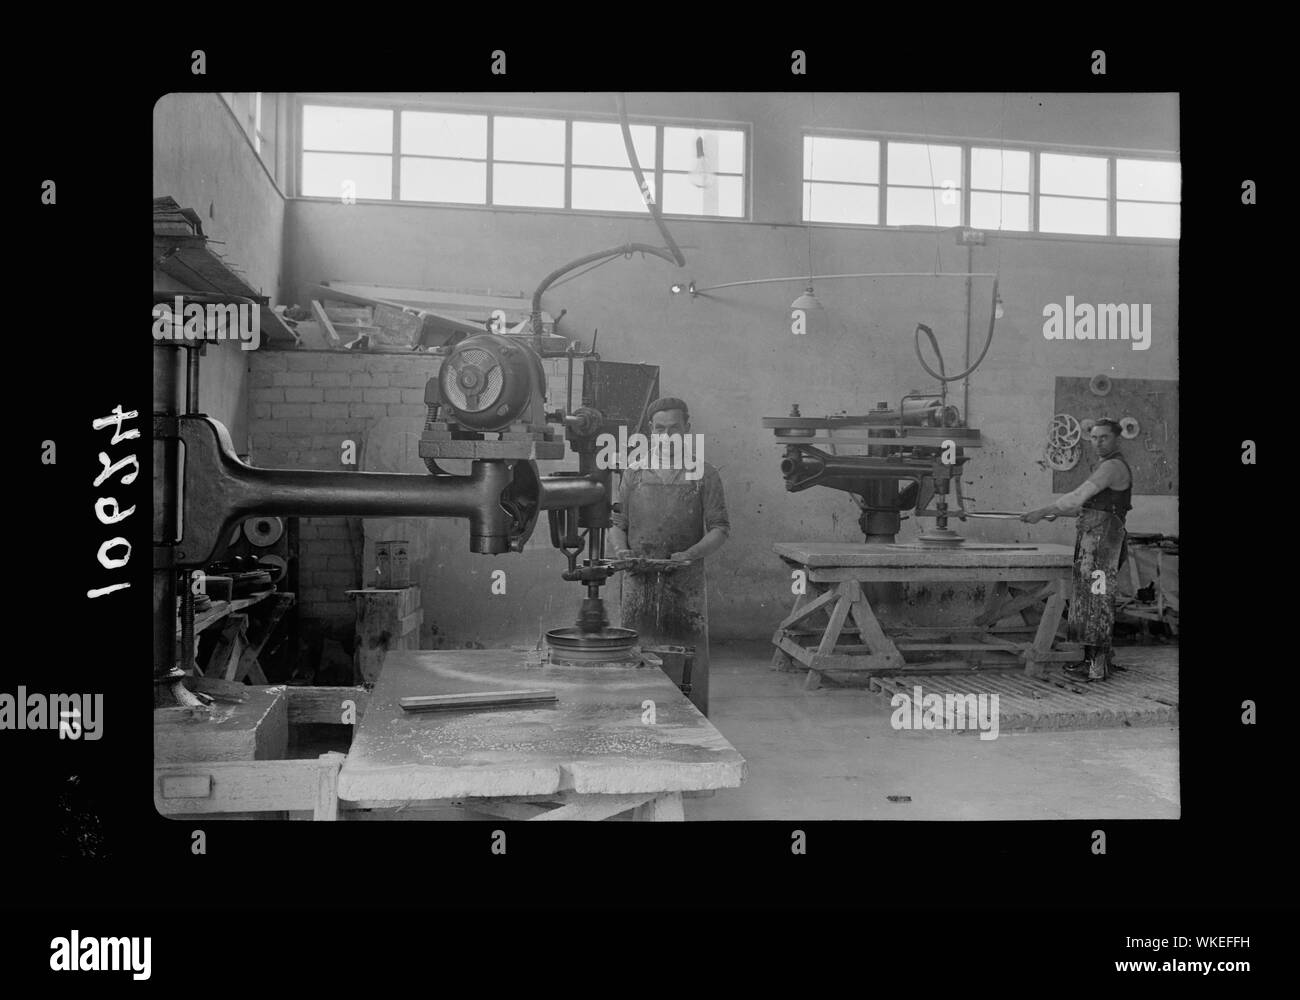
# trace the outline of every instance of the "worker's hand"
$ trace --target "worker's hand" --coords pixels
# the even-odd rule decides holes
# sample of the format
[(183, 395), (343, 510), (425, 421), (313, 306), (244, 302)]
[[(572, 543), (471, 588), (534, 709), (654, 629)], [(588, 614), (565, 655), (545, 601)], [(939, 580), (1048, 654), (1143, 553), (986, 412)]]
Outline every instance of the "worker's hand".
[(670, 560), (677, 561), (689, 562), (693, 559), (687, 552), (684, 551), (680, 552), (675, 552), (670, 555)]
[(1021, 515), (1020, 520), (1025, 523), (1034, 524), (1041, 520), (1044, 516), (1044, 512), (1040, 510), (1036, 510), (1027, 512)]
[(629, 548), (617, 549), (615, 555), (617, 559), (630, 559), (634, 558), (634, 551)]

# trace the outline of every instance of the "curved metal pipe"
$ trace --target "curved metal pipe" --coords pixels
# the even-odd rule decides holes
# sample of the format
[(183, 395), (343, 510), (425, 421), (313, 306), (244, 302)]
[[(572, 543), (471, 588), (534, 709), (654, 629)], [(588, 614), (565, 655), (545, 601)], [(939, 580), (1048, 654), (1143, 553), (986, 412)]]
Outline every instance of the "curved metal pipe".
[(632, 140), (623, 94), (619, 93), (615, 96), (625, 148), (634, 174), (648, 208), (660, 232), (671, 251), (676, 264), (680, 267), (685, 267), (685, 258), (670, 234), (662, 218), (658, 205), (645, 180)]
[(542, 326), (541, 315), (541, 298), (545, 291), (557, 280), (569, 272), (589, 263), (620, 255), (629, 255), (636, 252), (646, 253), (673, 262), (675, 258), (661, 248), (641, 243), (629, 243), (621, 246), (607, 249), (583, 256), (567, 263), (556, 269), (546, 276), (533, 293), (531, 308), (531, 323), (535, 340), (540, 340)]

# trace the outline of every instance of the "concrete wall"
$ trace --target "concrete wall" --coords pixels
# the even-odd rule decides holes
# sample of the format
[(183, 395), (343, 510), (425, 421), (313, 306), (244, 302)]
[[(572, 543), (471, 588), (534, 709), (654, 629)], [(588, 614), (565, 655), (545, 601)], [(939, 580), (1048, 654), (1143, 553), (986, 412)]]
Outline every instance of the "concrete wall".
[[(712, 632), (721, 637), (766, 635), (789, 602), (788, 575), (771, 551), (771, 542), (790, 539), (859, 540), (855, 508), (847, 495), (823, 489), (787, 495), (777, 469), (780, 449), (759, 421), (799, 403), (804, 413), (857, 412), (933, 385), (914, 358), (912, 331), (922, 321), (937, 331), (950, 372), (963, 364), (968, 323), (976, 353), (982, 344), (990, 303), (988, 283), (976, 282), (969, 317), (963, 281), (912, 279), (825, 282), (817, 287), (831, 327), (823, 337), (794, 338), (787, 325), (794, 284), (755, 286), (692, 300), (667, 291), (680, 276), (705, 284), (808, 272), (827, 273), (870, 271), (999, 271), (1006, 312), (984, 364), (971, 380), (969, 420), (985, 437), (966, 474), (976, 505), (986, 509), (1040, 505), (1051, 496), (1051, 472), (1040, 463), (1058, 375), (1177, 378), (1177, 247), (1129, 241), (1003, 235), (969, 252), (944, 233), (799, 225), (799, 129), (810, 125), (1149, 149), (1177, 149), (1177, 103), (1171, 96), (1079, 95), (817, 95), (737, 95), (631, 95), (630, 111), (752, 122), (753, 221), (671, 221), (671, 231), (688, 258), (684, 272), (656, 259), (614, 262), (545, 296), (551, 314), (568, 309), (561, 332), (587, 340), (597, 328), (605, 359), (660, 364), (662, 391), (690, 401), (695, 429), (706, 434), (706, 458), (721, 470), (732, 518), (732, 541), (710, 563)], [(286, 294), (291, 302), (319, 280), (338, 279), (420, 287), (526, 292), (549, 270), (579, 255), (632, 240), (661, 242), (650, 219), (560, 213), (289, 200), (286, 211)], [(559, 582), (560, 555), (544, 548), (494, 559), (471, 556), (465, 522), (434, 522), (427, 527), (425, 617), (448, 635), (489, 645), (535, 636), (539, 626), (567, 623), (576, 612), (580, 589)], [(1080, 302), (1150, 302), (1155, 330), (1150, 350), (1138, 352), (1125, 342), (1047, 342), (1042, 335), (1042, 307), (1070, 295)], [(1009, 521), (964, 528), (966, 534), (993, 540), (1072, 541), (1072, 522), (1032, 527)], [(1174, 497), (1138, 497), (1129, 521), (1132, 530), (1178, 531)], [(607, 110), (594, 95), (510, 95), (493, 99), (500, 106)], [(489, 573), (507, 567), (510, 600), (489, 597)], [(916, 522), (906, 521), (901, 539), (913, 537)]]
[[(285, 202), (225, 102), (216, 93), (176, 93), (163, 96), (154, 107), (153, 196), (168, 196), (199, 214), (213, 250), (263, 294), (278, 302), (281, 282)], [(237, 451), (247, 448), (247, 402), (245, 389), (248, 355), (232, 344), (210, 346), (201, 365), (200, 407), (229, 428)]]

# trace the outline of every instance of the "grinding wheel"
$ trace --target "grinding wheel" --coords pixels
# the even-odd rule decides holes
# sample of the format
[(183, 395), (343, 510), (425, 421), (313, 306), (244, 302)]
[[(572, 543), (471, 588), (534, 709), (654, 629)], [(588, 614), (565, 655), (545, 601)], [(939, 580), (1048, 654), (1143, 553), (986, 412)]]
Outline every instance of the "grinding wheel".
[(928, 530), (918, 535), (918, 540), (923, 546), (933, 548), (954, 548), (962, 545), (964, 541), (963, 537), (951, 529), (940, 529), (936, 527)]
[(546, 634), (547, 643), (550, 648), (553, 662), (572, 664), (617, 662), (633, 659), (633, 651), (640, 636), (636, 630), (618, 627), (607, 627), (597, 632), (584, 632), (575, 626), (550, 629)]
[(268, 547), (275, 544), (283, 534), (284, 526), (281, 518), (260, 516), (249, 518), (243, 522), (243, 533), (250, 543), (257, 547)]

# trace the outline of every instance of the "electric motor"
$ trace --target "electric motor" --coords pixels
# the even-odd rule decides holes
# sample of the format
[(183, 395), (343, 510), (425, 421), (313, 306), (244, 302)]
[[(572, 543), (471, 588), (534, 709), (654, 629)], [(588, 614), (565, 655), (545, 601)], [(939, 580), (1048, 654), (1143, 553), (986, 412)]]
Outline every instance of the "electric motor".
[(502, 431), (518, 421), (529, 422), (535, 408), (543, 405), (545, 393), (545, 373), (538, 355), (526, 347), (499, 335), (481, 333), (457, 344), (442, 365), (438, 378), (441, 400), (450, 410), (456, 422), (479, 431)]

